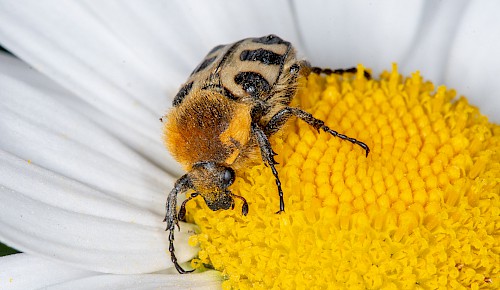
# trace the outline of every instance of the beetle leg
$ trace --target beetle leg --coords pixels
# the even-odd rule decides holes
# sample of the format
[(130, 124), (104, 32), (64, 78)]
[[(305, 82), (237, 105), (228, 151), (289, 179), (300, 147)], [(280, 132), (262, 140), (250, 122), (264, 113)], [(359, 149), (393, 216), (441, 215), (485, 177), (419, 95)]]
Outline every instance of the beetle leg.
[[(336, 74), (342, 75), (344, 73), (355, 73), (357, 72), (357, 68), (355, 67), (353, 67), (345, 69), (337, 69), (333, 70), (328, 68), (312, 67), (310, 69), (312, 73), (320, 74), (322, 73), (327, 75)], [(369, 72), (365, 71), (364, 70), (364, 75), (366, 79), (371, 79), (371, 76)]]
[(366, 151), (366, 158), (370, 151), (369, 147), (364, 143), (355, 139), (339, 133), (331, 129), (325, 125), (323, 121), (315, 118), (309, 113), (297, 108), (289, 108), (292, 110), (292, 114), (296, 116), (315, 128), (319, 131), (321, 129), (326, 132), (334, 136), (348, 141), (361, 147)]
[(281, 183), (279, 178), (278, 173), (274, 165), (279, 163), (274, 160), (274, 156), (277, 155), (272, 149), (271, 145), (264, 131), (260, 128), (258, 124), (252, 122), (251, 126), (252, 132), (256, 139), (261, 151), (261, 155), (263, 160), (265, 164), (269, 165), (275, 178), (276, 183), (280, 199), (280, 208), (277, 213), (284, 212), (284, 203), (283, 192), (281, 187)]
[(169, 251), (171, 256), (171, 260), (178, 272), (181, 274), (183, 274), (195, 271), (193, 270), (185, 271), (178, 263), (177, 259), (175, 255), (174, 240), (174, 236), (175, 226), (179, 227), (178, 220), (178, 216), (176, 212), (177, 198), (178, 193), (182, 192), (192, 187), (190, 179), (186, 173), (185, 175), (178, 179), (175, 184), (168, 196), (166, 206), (166, 215), (164, 220), (167, 224), (166, 230), (170, 231), (169, 232)]
[(293, 115), (299, 118), (307, 123), (319, 131), (320, 129), (334, 136), (348, 141), (361, 147), (365, 150), (367, 157), (370, 150), (368, 146), (364, 143), (353, 138), (347, 136), (331, 129), (325, 125), (323, 121), (315, 118), (309, 113), (302, 110), (298, 108), (287, 107), (277, 112), (268, 123), (265, 128), (265, 132), (269, 135), (274, 133), (281, 128), (288, 119)]
[(272, 116), (268, 123), (266, 125), (264, 129), (266, 136), (270, 136), (279, 131), (288, 120), (293, 114), (292, 112), (292, 108), (288, 107), (284, 107), (286, 108), (279, 110), (276, 114)]

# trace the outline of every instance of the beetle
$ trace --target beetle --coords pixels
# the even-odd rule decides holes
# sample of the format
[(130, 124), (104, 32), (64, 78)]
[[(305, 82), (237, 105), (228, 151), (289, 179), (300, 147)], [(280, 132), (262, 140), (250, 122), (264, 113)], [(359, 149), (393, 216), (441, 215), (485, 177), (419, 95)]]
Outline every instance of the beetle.
[[(246, 38), (231, 44), (215, 46), (194, 70), (175, 96), (172, 105), (172, 109), (162, 118), (165, 144), (177, 161), (183, 165), (187, 173), (177, 180), (167, 199), (165, 219), (169, 233), (169, 249), (172, 261), (179, 273), (189, 273), (178, 264), (173, 243), (175, 226), (179, 227), (178, 220), (184, 220), (186, 213), (185, 204), (197, 196), (202, 197), (209, 208), (214, 211), (234, 208), (236, 198), (242, 201), (242, 214), (247, 215), (249, 207), (245, 198), (231, 192), (229, 188), (235, 179), (237, 171), (259, 156), (271, 170), (275, 178), (279, 201), (279, 214), (285, 210), (283, 194), (274, 156), (275, 155), (268, 138), (279, 131), (290, 117), (295, 116), (317, 129), (353, 143), (363, 148), (367, 157), (370, 150), (366, 144), (331, 129), (318, 119), (302, 109), (289, 106), (297, 92), (298, 78), (302, 76), (307, 77), (311, 72), (328, 74), (350, 72), (356, 72), (356, 68), (335, 70), (311, 67), (308, 62), (297, 59), (295, 50), (290, 43), (275, 35), (269, 35), (256, 38)], [(194, 191), (182, 204), (177, 214), (177, 195), (190, 190)]]

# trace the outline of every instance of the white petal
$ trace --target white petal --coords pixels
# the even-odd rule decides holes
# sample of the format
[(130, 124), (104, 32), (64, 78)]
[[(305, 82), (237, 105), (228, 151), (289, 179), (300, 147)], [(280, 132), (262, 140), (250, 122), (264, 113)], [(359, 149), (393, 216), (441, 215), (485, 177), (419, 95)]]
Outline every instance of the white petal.
[[(207, 45), (202, 52), (206, 54), (211, 47), (220, 44), (234, 42), (242, 38), (262, 36), (272, 33), (276, 34), (283, 38), (293, 42), (297, 41), (296, 25), (291, 7), (289, 1), (282, 0), (276, 1), (257, 0), (249, 2), (245, 0), (228, 1), (220, 0), (207, 2), (205, 1), (179, 1), (180, 14), (182, 18), (177, 18), (178, 23), (180, 22), (191, 28), (190, 32), (193, 36), (196, 42), (192, 42), (192, 45)], [(184, 15), (190, 15), (186, 19)], [(179, 39), (184, 42), (187, 40)]]
[[(167, 75), (163, 80), (168, 85), (177, 88), (211, 48), (218, 44), (229, 43), (247, 37), (276, 33), (283, 37), (296, 39), (295, 28), (289, 2), (284, 0), (270, 2), (265, 0), (260, 0), (249, 2), (245, 0), (226, 1), (222, 0), (208, 1), (150, 1), (146, 2), (134, 1), (124, 1), (88, 2), (89, 8), (100, 18), (101, 22), (123, 41), (127, 47), (130, 47), (152, 66), (157, 66), (159, 70), (173, 70), (181, 74), (181, 79), (169, 79)], [(82, 39), (78, 41), (88, 42)]]
[(410, 49), (419, 27), (423, 5), (423, 1), (381, 1), (358, 0), (354, 1), (293, 1), (305, 50), (304, 54), (315, 66), (335, 68), (346, 68), (361, 63), (377, 72), (389, 68), (392, 62), (402, 59)]
[(5, 1), (0, 6), (0, 41), (18, 56), (107, 114), (132, 128), (142, 128), (147, 136), (153, 136), (157, 119), (171, 103), (167, 101), (209, 49), (220, 41), (234, 41), (238, 38), (267, 33), (285, 33), (285, 38), (294, 35), (293, 24), (288, 2), (282, 0), (273, 4), (263, 0), (250, 3), (240, 0), (232, 3), (221, 1), (218, 5), (199, 1), (183, 2), (150, 1), (146, 2), (130, 1), (83, 2), (35, 1), (20, 3)]
[(451, 1), (426, 1), (422, 11), (420, 24), (411, 48), (407, 53), (400, 63), (400, 69), (404, 74), (409, 74), (418, 70), (422, 73), (425, 78), (431, 80), (437, 84), (443, 83), (444, 75), (449, 53), (452, 48), (454, 38), (458, 27), (462, 19), (463, 14), (467, 7), (470, 1), (464, 0), (455, 0)]
[[(3, 1), (0, 11), (1, 26), (0, 33), (2, 42), (17, 55), (28, 60), (36, 68), (46, 73), (92, 104), (120, 120), (132, 127), (147, 130), (154, 120), (147, 121), (157, 108), (155, 101), (160, 99), (162, 89), (159, 85), (159, 78), (141, 59), (140, 55), (129, 49), (108, 28), (101, 25), (99, 20), (83, 3), (69, 2), (41, 3), (37, 1), (30, 1), (22, 3)], [(75, 39), (86, 39), (85, 46), (80, 46), (81, 42)]]
[[(2, 201), (0, 205), (0, 240), (17, 249), (29, 253), (35, 253), (73, 265), (83, 269), (113, 273), (145, 273), (160, 270), (172, 266), (168, 252), (168, 241), (161, 215), (156, 214), (109, 196), (105, 193), (97, 191), (77, 182), (17, 158), (0, 150), (0, 196)], [(181, 232), (176, 232), (176, 253), (180, 261), (187, 261), (196, 254), (197, 250), (187, 244), (188, 232), (193, 232), (193, 225), (181, 224)]]
[(115, 289), (119, 290), (124, 289), (205, 289), (221, 289), (221, 278), (220, 273), (213, 271), (208, 271), (200, 274), (195, 273), (186, 275), (174, 274), (167, 275), (165, 274), (127, 275), (103, 275), (90, 277), (71, 281), (49, 287), (47, 288), (53, 290), (60, 289), (80, 289), (84, 290), (89, 289)]
[(124, 143), (159, 166), (176, 175), (182, 172), (177, 164), (170, 156), (161, 143), (161, 123), (157, 120), (157, 136), (153, 139), (146, 136), (141, 132), (127, 127), (113, 118), (99, 111), (74, 95), (27, 66), (18, 59), (0, 54), (0, 81), (3, 88), (0, 92), (0, 98), (5, 107), (9, 106), (12, 112), (18, 114), (34, 126), (42, 125), (69, 140), (76, 139), (81, 143), (106, 155), (111, 155), (116, 159), (139, 168), (145, 172), (152, 174), (158, 172), (158, 168), (144, 167), (147, 162), (120, 142)]
[(95, 273), (70, 267), (64, 264), (27, 254), (16, 254), (0, 258), (0, 289), (34, 289), (43, 288), (51, 285), (95, 275)]
[(487, 1), (473, 2), (468, 1), (469, 5), (457, 30), (456, 37), (451, 46), (451, 50), (446, 71), (446, 84), (457, 89), (458, 93), (463, 94), (469, 98), (470, 102), (480, 107), (482, 113), (485, 113), (493, 122), (500, 123), (500, 83), (497, 78), (500, 74), (500, 59), (499, 55), (500, 49), (500, 19), (497, 14), (500, 10), (500, 2), (496, 1)]
[[(48, 3), (42, 4), (38, 1), (26, 2), (21, 5), (15, 2), (3, 1), (0, 6), (0, 41), (17, 55), (22, 57), (26, 55), (32, 65), (75, 93), (95, 111), (101, 112), (106, 117), (99, 117), (95, 121), (103, 122), (111, 118), (110, 124), (101, 124), (105, 128), (114, 127), (112, 134), (123, 135), (130, 132), (143, 140), (161, 146), (161, 123), (157, 120), (168, 107), (166, 93), (155, 73), (149, 70), (143, 62), (108, 30), (98, 25), (100, 22), (91, 11), (76, 3)], [(76, 36), (86, 39), (85, 43), (75, 41)], [(82, 107), (85, 112), (89, 111), (88, 107)], [(165, 157), (161, 155), (150, 159)], [(89, 114), (91, 118), (97, 114)], [(88, 18), (93, 21), (83, 21)], [(73, 21), (80, 18), (82, 21)]]
[[(165, 192), (170, 190), (174, 179), (163, 171), (123, 144), (79, 112), (71, 109), (52, 98), (57, 92), (57, 85), (51, 90), (47, 84), (43, 87), (37, 87), (35, 79), (34, 84), (25, 83), (33, 79), (29, 74), (22, 81), (3, 74), (3, 71), (13, 66), (1, 66), (0, 71), (0, 97), (1, 101), (0, 106), (0, 148), (26, 160), (30, 160), (34, 163), (55, 172), (85, 183), (119, 198), (156, 211), (160, 213), (164, 210), (163, 206), (166, 196)], [(66, 92), (62, 97), (70, 100), (72, 95)], [(1, 61), (5, 58), (0, 58), (0, 63), (9, 63)]]

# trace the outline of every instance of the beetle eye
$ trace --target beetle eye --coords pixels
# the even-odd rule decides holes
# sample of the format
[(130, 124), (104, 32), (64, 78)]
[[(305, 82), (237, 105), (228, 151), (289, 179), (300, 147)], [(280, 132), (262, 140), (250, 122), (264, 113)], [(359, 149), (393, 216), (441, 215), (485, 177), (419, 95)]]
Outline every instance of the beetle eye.
[(235, 177), (235, 173), (233, 169), (231, 168), (225, 168), (223, 172), (222, 173), (221, 179), (221, 183), (226, 187), (230, 186), (234, 181)]

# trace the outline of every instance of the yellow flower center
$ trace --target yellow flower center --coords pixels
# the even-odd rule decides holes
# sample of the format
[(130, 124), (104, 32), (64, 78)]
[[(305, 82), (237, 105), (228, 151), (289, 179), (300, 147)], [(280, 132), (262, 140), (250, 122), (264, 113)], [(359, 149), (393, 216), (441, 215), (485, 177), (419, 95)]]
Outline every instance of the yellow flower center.
[(323, 120), (332, 129), (367, 143), (371, 149), (368, 159), (360, 147), (323, 132), (319, 133), (304, 122), (294, 119), (272, 140), (284, 193), (286, 212), (278, 215), (279, 201), (275, 181), (270, 168), (258, 164), (239, 173), (231, 191), (248, 199), (249, 216), (241, 215), (241, 202), (237, 200), (235, 209), (213, 212), (200, 199), (188, 205), (188, 219), (200, 226), (200, 233), (190, 238), (190, 244), (200, 246), (199, 256), (191, 262), (195, 268), (212, 267), (221, 271), (226, 279), (223, 284), (224, 289), (376, 289), (499, 288), (500, 252), (500, 185), (500, 126), (491, 123), (462, 97), (454, 100), (455, 92), (422, 80), (418, 72), (407, 78), (400, 75), (395, 64), (391, 72), (384, 72), (378, 81), (364, 79), (361, 65), (356, 77), (320, 76), (313, 74), (301, 81), (301, 88), (294, 104)]

